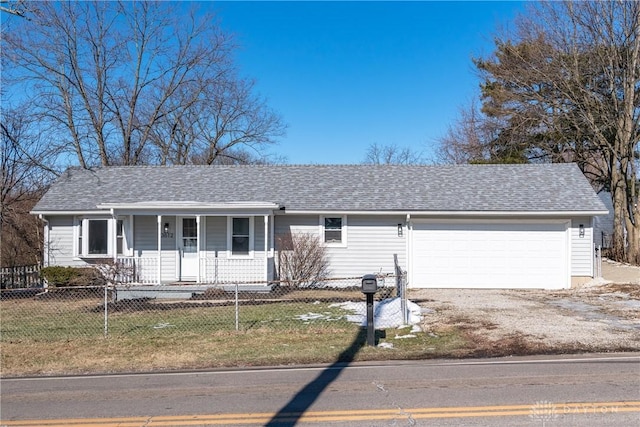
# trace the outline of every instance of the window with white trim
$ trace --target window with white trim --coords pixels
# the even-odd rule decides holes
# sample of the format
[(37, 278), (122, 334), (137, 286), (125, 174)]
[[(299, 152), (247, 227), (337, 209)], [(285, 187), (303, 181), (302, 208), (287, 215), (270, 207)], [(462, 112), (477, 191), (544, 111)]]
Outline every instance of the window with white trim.
[(84, 235), (83, 221), (81, 218), (78, 222), (76, 230), (77, 234), (77, 241), (76, 239), (77, 246), (74, 251), (74, 254), (83, 254), (84, 250), (83, 249), (83, 233)]
[[(118, 255), (128, 255), (129, 247), (128, 241), (130, 240), (128, 226), (129, 221), (124, 216), (115, 220), (108, 218), (78, 218), (76, 222), (75, 233), (75, 242), (74, 252), (76, 256), (85, 257), (102, 257), (113, 256), (114, 252)], [(114, 235), (115, 233), (115, 242), (113, 241)]]
[(126, 240), (125, 242), (124, 225), (124, 219), (117, 219), (116, 224), (116, 254), (121, 255), (125, 255), (125, 246)]
[(103, 257), (109, 255), (112, 244), (109, 243), (110, 220), (106, 218), (78, 218), (76, 223), (75, 234), (76, 247), (74, 248), (74, 252), (77, 256), (86, 257)]
[(253, 251), (254, 230), (253, 217), (228, 217), (228, 241), (231, 256), (251, 256)]
[(346, 246), (346, 216), (324, 216), (320, 218), (321, 224), (321, 233), (323, 242), (329, 245)]

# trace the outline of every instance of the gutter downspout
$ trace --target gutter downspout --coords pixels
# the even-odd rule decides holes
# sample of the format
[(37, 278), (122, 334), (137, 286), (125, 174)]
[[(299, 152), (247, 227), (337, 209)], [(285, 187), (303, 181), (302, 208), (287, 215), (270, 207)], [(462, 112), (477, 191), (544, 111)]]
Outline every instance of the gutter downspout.
[(50, 239), (49, 226), (49, 222), (44, 215), (40, 214), (38, 216), (40, 220), (44, 222), (45, 226), (44, 228), (43, 245), (43, 255), (42, 262), (44, 267), (49, 266), (50, 261), (49, 256)]
[(157, 242), (158, 250), (157, 259), (158, 257), (157, 264), (157, 284), (160, 285), (161, 283), (161, 259), (162, 251), (161, 247), (162, 241), (162, 215), (157, 215), (157, 226), (158, 238)]
[(412, 275), (412, 262), (413, 252), (412, 237), (412, 233), (411, 214), (407, 212), (406, 219), (407, 234), (406, 247), (406, 252), (407, 278), (406, 276), (407, 283), (410, 283), (410, 279)]
[[(40, 220), (44, 222), (45, 226), (44, 228), (43, 243), (43, 250), (42, 267), (48, 267), (50, 262), (49, 256), (50, 254), (50, 234), (49, 230), (50, 224), (48, 220), (46, 219), (44, 215), (40, 214), (38, 216)], [(48, 293), (48, 283), (40, 276), (44, 289), (43, 293)]]

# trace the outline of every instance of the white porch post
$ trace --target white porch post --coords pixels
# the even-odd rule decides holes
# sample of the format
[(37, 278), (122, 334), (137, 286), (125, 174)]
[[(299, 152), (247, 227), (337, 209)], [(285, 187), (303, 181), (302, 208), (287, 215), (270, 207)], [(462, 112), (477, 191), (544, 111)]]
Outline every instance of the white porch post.
[(113, 209), (111, 209), (112, 220), (111, 223), (112, 223), (111, 230), (111, 237), (112, 243), (113, 257), (114, 265), (117, 260), (117, 217)]
[(200, 225), (201, 221), (200, 220), (200, 215), (196, 215), (196, 239), (197, 243), (196, 248), (197, 270), (196, 284), (201, 282), (201, 270), (200, 263), (201, 265), (200, 254), (201, 236)]
[(269, 236), (268, 232), (269, 228), (269, 215), (264, 215), (264, 280), (268, 282), (268, 263), (269, 249), (268, 244), (269, 240)]
[(157, 232), (158, 237), (157, 244), (158, 248), (157, 261), (157, 284), (160, 285), (161, 283), (161, 257), (162, 253), (161, 249), (162, 235), (162, 215), (157, 215)]
[(273, 257), (275, 256), (275, 226), (275, 217), (273, 214), (269, 216), (270, 221), (270, 256)]

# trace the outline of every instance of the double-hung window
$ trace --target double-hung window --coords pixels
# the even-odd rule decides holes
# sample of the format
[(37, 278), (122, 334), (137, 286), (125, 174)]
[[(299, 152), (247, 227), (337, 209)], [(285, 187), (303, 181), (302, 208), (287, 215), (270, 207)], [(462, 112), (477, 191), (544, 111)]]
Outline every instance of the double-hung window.
[(321, 233), (323, 241), (325, 244), (337, 246), (346, 246), (346, 216), (325, 216), (321, 218)]
[(125, 254), (124, 250), (126, 241), (125, 242), (124, 225), (124, 219), (117, 219), (116, 224), (116, 254), (121, 255)]
[(253, 251), (253, 239), (254, 229), (252, 217), (229, 217), (228, 225), (229, 232), (229, 236), (228, 238), (230, 251), (232, 256), (251, 256)]

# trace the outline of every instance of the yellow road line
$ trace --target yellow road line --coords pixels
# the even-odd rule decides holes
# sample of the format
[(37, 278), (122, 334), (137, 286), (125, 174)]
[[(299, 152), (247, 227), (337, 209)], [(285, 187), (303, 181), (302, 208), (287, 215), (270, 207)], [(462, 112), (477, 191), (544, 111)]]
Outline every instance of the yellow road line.
[(139, 427), (145, 425), (161, 426), (214, 425), (261, 425), (270, 421), (281, 422), (292, 421), (307, 422), (369, 421), (376, 420), (446, 418), (524, 416), (549, 416), (558, 417), (566, 415), (608, 414), (626, 412), (640, 412), (640, 401), (618, 401), (614, 402), (585, 402), (557, 403), (545, 402), (533, 404), (461, 407), (417, 408), (400, 410), (396, 409), (351, 410), (329, 411), (312, 411), (301, 413), (241, 413), (198, 415), (98, 418), (38, 420), (20, 420), (16, 421), (0, 420), (0, 427), (59, 427), (63, 426), (84, 427)]

